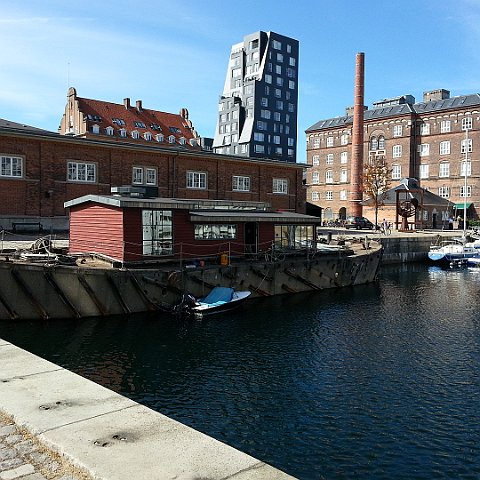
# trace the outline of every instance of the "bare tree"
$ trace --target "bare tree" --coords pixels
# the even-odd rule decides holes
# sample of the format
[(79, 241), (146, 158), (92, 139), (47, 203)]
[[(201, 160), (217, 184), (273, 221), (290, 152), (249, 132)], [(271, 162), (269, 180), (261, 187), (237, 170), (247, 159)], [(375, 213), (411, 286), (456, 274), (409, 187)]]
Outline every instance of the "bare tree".
[(363, 178), (363, 192), (372, 203), (375, 209), (375, 224), (378, 228), (378, 209), (383, 206), (387, 190), (390, 183), (391, 171), (388, 166), (383, 155), (371, 155), (364, 167)]

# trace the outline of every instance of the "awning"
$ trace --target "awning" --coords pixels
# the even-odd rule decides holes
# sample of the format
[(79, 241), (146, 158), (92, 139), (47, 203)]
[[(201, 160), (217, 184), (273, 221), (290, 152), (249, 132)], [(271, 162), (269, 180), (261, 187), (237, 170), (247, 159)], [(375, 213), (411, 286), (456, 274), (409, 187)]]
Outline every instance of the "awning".
[[(462, 203), (456, 203), (454, 206), (455, 209), (460, 210), (464, 209), (465, 205), (464, 202), (460, 202)], [(472, 204), (474, 202), (467, 202), (466, 205), (467, 210)]]

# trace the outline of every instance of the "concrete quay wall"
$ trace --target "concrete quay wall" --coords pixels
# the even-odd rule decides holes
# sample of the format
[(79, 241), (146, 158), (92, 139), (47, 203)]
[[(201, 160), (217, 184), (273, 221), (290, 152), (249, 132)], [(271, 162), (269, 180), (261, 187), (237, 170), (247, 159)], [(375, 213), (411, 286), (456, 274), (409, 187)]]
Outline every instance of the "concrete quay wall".
[[(267, 464), (82, 377), (0, 339), (0, 410), (13, 418), (17, 426), (26, 429), (39, 441), (69, 460), (74, 465), (87, 472), (95, 479), (110, 480), (165, 480), (169, 479), (186, 480), (200, 479), (275, 480), (295, 478)], [(31, 465), (28, 473), (34, 473)]]

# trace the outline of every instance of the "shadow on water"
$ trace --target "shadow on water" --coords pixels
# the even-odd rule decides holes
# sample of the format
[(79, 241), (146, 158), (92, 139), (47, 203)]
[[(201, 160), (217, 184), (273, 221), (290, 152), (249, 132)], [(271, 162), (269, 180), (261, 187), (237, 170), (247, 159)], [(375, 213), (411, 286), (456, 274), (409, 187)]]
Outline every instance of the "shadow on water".
[(480, 324), (477, 313), (480, 278), (477, 272), (444, 270), (422, 265), (409, 265), (384, 269), (379, 283), (357, 287), (251, 300), (243, 309), (204, 321), (181, 321), (167, 315), (139, 315), (106, 319), (70, 320), (40, 323), (10, 322), (0, 323), (1, 337), (210, 435), (302, 479), (388, 479), (473, 478), (480, 476), (479, 425)]

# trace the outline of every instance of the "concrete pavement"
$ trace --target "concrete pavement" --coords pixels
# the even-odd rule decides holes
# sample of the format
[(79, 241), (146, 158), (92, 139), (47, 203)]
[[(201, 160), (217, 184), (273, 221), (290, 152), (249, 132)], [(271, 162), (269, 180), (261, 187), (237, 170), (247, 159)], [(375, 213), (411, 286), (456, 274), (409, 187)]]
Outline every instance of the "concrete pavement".
[[(0, 460), (4, 454), (7, 464), (0, 463), (0, 480), (20, 479), (25, 480), (83, 480), (89, 478), (107, 480), (193, 480), (197, 479), (222, 480), (285, 480), (294, 478), (275, 468), (163, 415), (0, 339), (0, 411), (5, 413), (0, 428)], [(52, 460), (39, 447), (38, 452), (47, 456), (45, 466), (40, 462), (36, 463), (28, 450), (29, 440), (48, 446)], [(67, 461), (65, 469), (48, 476), (48, 465), (58, 462), (57, 457)], [(19, 433), (24, 428), (26, 437)], [(80, 477), (83, 471), (88, 476)]]

